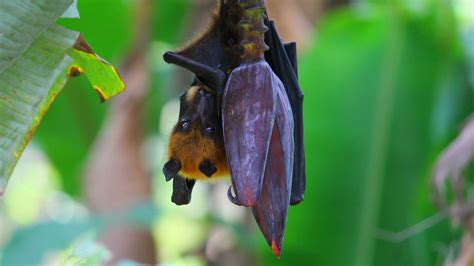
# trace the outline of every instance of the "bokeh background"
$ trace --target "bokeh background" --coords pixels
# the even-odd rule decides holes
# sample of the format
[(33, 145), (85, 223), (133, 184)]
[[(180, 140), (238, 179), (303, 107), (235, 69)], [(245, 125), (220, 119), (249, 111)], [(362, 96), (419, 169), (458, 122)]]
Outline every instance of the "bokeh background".
[[(205, 29), (215, 4), (212, 0), (78, 0), (81, 20), (60, 20), (61, 24), (81, 32), (99, 55), (118, 67), (129, 89), (109, 103), (99, 104), (85, 77), (71, 79), (48, 113), (15, 170), (0, 206), (0, 245), (17, 254), (40, 257), (44, 264), (71, 265), (96, 265), (118, 262), (125, 265), (156, 260), (164, 265), (441, 265), (457, 259), (462, 232), (461, 228), (438, 212), (431, 199), (430, 182), (433, 166), (439, 154), (458, 134), (467, 118), (474, 110), (474, 2), (470, 0), (406, 0), (378, 1), (266, 0), (270, 15), (285, 41), (297, 40), (299, 47), (299, 78), (305, 95), (304, 110), (308, 185), (305, 200), (300, 206), (291, 207), (281, 260), (276, 259), (258, 231), (249, 210), (233, 206), (226, 197), (229, 180), (197, 184), (190, 206), (178, 207), (170, 202), (172, 185), (165, 182), (161, 170), (166, 154), (167, 137), (177, 118), (179, 107), (178, 97), (192, 81), (192, 75), (162, 61), (162, 53), (182, 46)], [(84, 223), (104, 214), (134, 207), (139, 201), (153, 204), (138, 208), (141, 227), (107, 223), (99, 227), (87, 227)], [(473, 169), (467, 173), (466, 194), (473, 195)]]

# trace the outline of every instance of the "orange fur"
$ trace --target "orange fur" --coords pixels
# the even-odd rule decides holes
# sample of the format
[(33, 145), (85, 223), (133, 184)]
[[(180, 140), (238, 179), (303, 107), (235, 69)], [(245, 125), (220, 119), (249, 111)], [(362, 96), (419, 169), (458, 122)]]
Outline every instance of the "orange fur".
[(193, 86), (187, 90), (185, 98), (187, 102), (191, 104), (192, 103), (194, 98), (195, 98), (196, 94), (199, 90), (200, 88), (204, 88), (203, 87), (197, 86)]
[(223, 142), (219, 142), (209, 138), (203, 137), (200, 126), (196, 126), (188, 133), (184, 133), (180, 132), (174, 133), (170, 136), (168, 151), (170, 160), (172, 158), (179, 160), (182, 164), (182, 168), (179, 174), (187, 179), (204, 180), (208, 180), (210, 179), (199, 170), (199, 164), (205, 160), (209, 160), (215, 164), (217, 171), (212, 177), (213, 178), (221, 177), (229, 175), (225, 150)]

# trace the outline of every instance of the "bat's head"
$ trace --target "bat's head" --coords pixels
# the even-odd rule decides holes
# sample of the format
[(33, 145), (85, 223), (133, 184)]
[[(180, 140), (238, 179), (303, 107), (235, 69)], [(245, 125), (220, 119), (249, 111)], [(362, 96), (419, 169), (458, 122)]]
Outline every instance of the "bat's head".
[(168, 149), (169, 157), (169, 161), (164, 168), (165, 175), (172, 176), (178, 174), (188, 179), (207, 179), (211, 177), (223, 176), (228, 174), (226, 155), (223, 142), (222, 127), (218, 108), (217, 95), (207, 87), (201, 84), (197, 84), (190, 87), (181, 97), (181, 103), (179, 119), (178, 123), (176, 124), (170, 137)]
[(216, 132), (219, 126), (219, 114), (217, 108), (217, 96), (207, 87), (203, 85), (196, 85), (190, 87), (181, 97), (181, 102), (179, 120), (174, 128), (173, 133), (188, 133), (197, 129), (201, 130), (202, 135), (210, 137), (216, 137)]

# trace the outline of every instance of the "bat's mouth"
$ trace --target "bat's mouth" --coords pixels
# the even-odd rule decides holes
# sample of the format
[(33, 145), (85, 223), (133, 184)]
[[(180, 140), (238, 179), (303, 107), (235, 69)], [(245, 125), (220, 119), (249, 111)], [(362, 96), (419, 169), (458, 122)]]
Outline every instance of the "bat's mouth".
[(186, 179), (186, 186), (190, 193), (193, 188), (195, 184), (195, 180), (192, 180)]
[(174, 177), (173, 182), (173, 187), (172, 202), (173, 202), (178, 205), (185, 205), (190, 203), (193, 188), (196, 182), (195, 180), (190, 180), (178, 175)]

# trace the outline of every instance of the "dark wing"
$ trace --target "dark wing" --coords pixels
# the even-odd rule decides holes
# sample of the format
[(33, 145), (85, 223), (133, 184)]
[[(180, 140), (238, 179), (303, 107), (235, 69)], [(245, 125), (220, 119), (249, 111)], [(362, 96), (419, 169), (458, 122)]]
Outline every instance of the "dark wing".
[(296, 45), (291, 43), (284, 46), (276, 30), (273, 22), (266, 21), (266, 24), (269, 29), (266, 34), (266, 42), (270, 49), (266, 54), (265, 58), (274, 72), (282, 81), (289, 99), (293, 113), (294, 121), (294, 139), (295, 143), (293, 179), (292, 186), (291, 204), (295, 205), (303, 201), (306, 187), (305, 157), (304, 146), (303, 115), (303, 93), (300, 88), (298, 82), (296, 56)]
[(172, 63), (187, 69), (192, 72), (205, 84), (210, 88), (221, 93), (225, 85), (226, 79), (226, 72), (232, 61), (232, 57), (228, 52), (223, 42), (226, 27), (224, 19), (226, 18), (224, 2), (225, 1), (221, 0), (219, 7), (219, 15), (214, 17), (208, 30), (204, 34), (182, 50), (175, 52), (166, 52), (163, 59), (168, 63)]
[[(216, 91), (221, 91), (225, 85), (226, 77), (225, 72), (221, 70), (216, 67), (212, 67), (195, 59), (191, 57), (188, 57), (179, 53), (170, 52), (166, 52), (163, 57), (167, 63), (172, 63), (187, 69), (196, 75), (196, 77), (210, 88), (214, 89)], [(208, 51), (209, 48), (204, 49), (201, 51)]]

